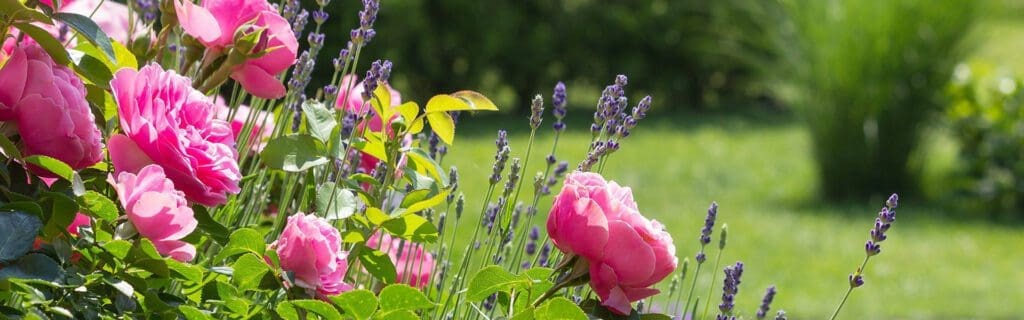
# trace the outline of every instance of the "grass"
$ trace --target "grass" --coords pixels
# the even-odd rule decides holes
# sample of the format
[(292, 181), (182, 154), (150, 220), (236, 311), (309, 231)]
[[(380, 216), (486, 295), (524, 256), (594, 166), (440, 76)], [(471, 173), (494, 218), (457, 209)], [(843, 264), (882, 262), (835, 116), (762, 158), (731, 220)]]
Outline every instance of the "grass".
[[(816, 196), (816, 175), (812, 160), (809, 132), (787, 116), (757, 115), (744, 117), (682, 114), (656, 116), (641, 124), (605, 168), (604, 176), (632, 188), (643, 215), (663, 222), (674, 237), (680, 259), (694, 256), (705, 210), (712, 200), (720, 204), (719, 223), (729, 223), (729, 241), (722, 260), (723, 266), (740, 259), (747, 265), (737, 302), (739, 312), (751, 319), (767, 286), (775, 283), (779, 291), (772, 310), (785, 309), (793, 319), (821, 319), (829, 316), (848, 286), (846, 277), (863, 260), (863, 245), (874, 217), (885, 199), (881, 194), (901, 190), (879, 190), (880, 196), (855, 203), (823, 204)], [(903, 196), (897, 220), (880, 255), (871, 260), (866, 275), (866, 285), (855, 290), (840, 319), (997, 319), (1017, 317), (1024, 312), (1024, 306), (1010, 301), (1024, 301), (1024, 294), (1016, 284), (1024, 283), (1017, 256), (1024, 243), (1024, 233), (1017, 227), (945, 218), (956, 215), (929, 205), (926, 200)], [(458, 137), (445, 165), (456, 165), (460, 171), (462, 190), (467, 193), (467, 220), (475, 221), (493, 156), (495, 131), (499, 128), (509, 129), (514, 156), (523, 156), (529, 134), (526, 119), (462, 117)], [(575, 165), (582, 157), (590, 138), (585, 123), (571, 123), (556, 156)], [(543, 159), (552, 142), (551, 130), (541, 130), (531, 163), (523, 175), (528, 178), (541, 169)], [(711, 266), (705, 266), (697, 292), (706, 295)], [(542, 226), (552, 199), (544, 198), (535, 224)], [(590, 112), (570, 109), (571, 117), (586, 120)], [(938, 146), (939, 159), (949, 158), (949, 146)], [(717, 304), (721, 278), (718, 274), (712, 302)]]

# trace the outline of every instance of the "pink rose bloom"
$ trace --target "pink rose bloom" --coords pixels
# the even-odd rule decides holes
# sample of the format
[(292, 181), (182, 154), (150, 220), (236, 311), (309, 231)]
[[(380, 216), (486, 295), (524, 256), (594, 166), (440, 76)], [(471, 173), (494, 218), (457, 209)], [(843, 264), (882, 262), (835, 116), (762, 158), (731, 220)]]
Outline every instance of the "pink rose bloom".
[(277, 48), (262, 57), (248, 60), (235, 67), (230, 77), (239, 82), (246, 91), (260, 98), (273, 99), (283, 97), (286, 89), (276, 75), (284, 71), (294, 64), (298, 48), (298, 43), (288, 22), (265, 0), (203, 0), (200, 7), (189, 1), (175, 1), (175, 10), (180, 24), (185, 32), (203, 44), (210, 50), (221, 52), (233, 44), (236, 31), (248, 23), (253, 22), (253, 27), (266, 28), (264, 32), (265, 42), (261, 39), (259, 48)]
[(422, 244), (419, 244), (399, 238), (395, 238), (388, 234), (378, 232), (366, 242), (367, 247), (379, 250), (388, 254), (396, 269), (397, 273), (397, 282), (407, 284), (414, 287), (422, 288), (426, 286), (430, 279), (435, 263), (433, 256), (425, 250)]
[(676, 268), (678, 262), (671, 237), (657, 221), (648, 220), (640, 214), (629, 188), (620, 186), (614, 182), (607, 182), (598, 173), (574, 172), (568, 175), (562, 190), (554, 201), (547, 223), (547, 230), (554, 245), (567, 254), (577, 255), (588, 262), (592, 289), (601, 297), (602, 304), (617, 313), (625, 315), (630, 313), (631, 303), (658, 293), (659, 291), (650, 287), (662, 280)]
[(141, 236), (151, 240), (159, 253), (182, 262), (192, 261), (196, 253), (196, 247), (180, 240), (196, 230), (198, 223), (182, 192), (175, 189), (174, 183), (165, 176), (163, 168), (157, 165), (146, 165), (138, 173), (124, 172), (118, 173), (116, 181), (112, 174), (107, 180), (114, 186), (121, 204), (125, 209), (127, 217)]
[(146, 165), (154, 163), (160, 165), (177, 188), (185, 194), (188, 200), (208, 206), (213, 206), (225, 203), (228, 193), (238, 193), (240, 176), (232, 131), (227, 123), (214, 117), (216, 112), (213, 102), (207, 97), (192, 88), (190, 79), (162, 69), (159, 65), (151, 64), (137, 71), (129, 68), (122, 69), (115, 74), (111, 83), (112, 93), (118, 105), (122, 134), (112, 136), (109, 141), (109, 153), (116, 172), (136, 172)]
[[(379, 114), (375, 113), (368, 100), (363, 100), (364, 87), (362, 82), (353, 83), (359, 79), (354, 75), (345, 75), (339, 84), (340, 88), (336, 103), (336, 108), (343, 109), (348, 113), (354, 113), (358, 115), (364, 115), (368, 112), (373, 112), (372, 118), (368, 119), (368, 123), (362, 123), (357, 127), (361, 130), (368, 124), (371, 131), (380, 132), (383, 127), (383, 123)], [(391, 106), (394, 107), (401, 105), (401, 93), (387, 85), (387, 88), (391, 96)], [(396, 114), (390, 120), (392, 121), (400, 115)], [(390, 127), (388, 129), (390, 134)]]
[(341, 251), (341, 240), (340, 233), (324, 219), (313, 215), (306, 215), (301, 212), (288, 217), (287, 224), (279, 237), (270, 247), (275, 249), (280, 259), (280, 265), (283, 270), (293, 272), (295, 276), (295, 285), (315, 291), (320, 294), (326, 296), (336, 295), (351, 290), (352, 286), (343, 282), (344, 276), (348, 269), (347, 260), (347, 252)]
[[(0, 121), (16, 121), (23, 146), (23, 155), (45, 155), (58, 159), (75, 169), (85, 168), (103, 160), (101, 134), (97, 127), (85, 96), (86, 92), (82, 82), (71, 69), (56, 64), (41, 47), (34, 43), (25, 43), (12, 49), (12, 54), (0, 68)], [(52, 173), (29, 166), (39, 176), (55, 177)]]
[[(233, 118), (228, 119), (232, 111), (230, 107), (226, 105), (223, 98), (218, 96), (214, 103), (217, 110), (217, 118), (229, 122), (232, 131), (236, 142), (242, 143), (242, 132), (245, 127), (246, 122), (252, 117), (253, 124), (250, 129), (248, 137), (245, 141), (248, 145), (250, 150), (257, 153), (262, 151), (274, 130), (274, 115), (270, 112), (258, 110), (254, 111), (249, 107), (245, 105), (239, 105), (235, 111)], [(252, 115), (253, 111), (257, 114)]]
[(91, 224), (90, 218), (82, 213), (76, 213), (76, 216), (69, 226), (67, 227), (67, 231), (74, 236), (78, 236), (79, 232), (79, 226), (89, 227)]

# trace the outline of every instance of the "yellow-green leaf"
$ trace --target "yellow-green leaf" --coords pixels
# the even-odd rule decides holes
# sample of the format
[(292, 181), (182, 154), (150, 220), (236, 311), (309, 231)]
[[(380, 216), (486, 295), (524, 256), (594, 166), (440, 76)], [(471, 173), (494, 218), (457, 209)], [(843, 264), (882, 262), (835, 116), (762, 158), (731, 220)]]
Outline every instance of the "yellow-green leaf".
[(463, 100), (472, 108), (468, 110), (483, 110), (496, 111), (499, 109), (492, 101), (482, 94), (474, 91), (467, 90), (463, 90), (450, 94), (453, 96)]
[(419, 114), (419, 107), (417, 103), (413, 102), (407, 102), (397, 107), (398, 111), (402, 116), (406, 122), (410, 122), (414, 120)]
[(383, 141), (379, 134), (371, 132), (367, 132), (364, 136), (363, 140), (354, 142), (354, 145), (356, 149), (361, 151), (383, 161), (387, 162), (387, 156), (385, 146)]
[(424, 112), (429, 113), (448, 111), (471, 110), (474, 108), (463, 100), (450, 95), (441, 94), (443, 95), (437, 95), (428, 100)]
[(427, 113), (427, 118), (434, 133), (438, 135), (440, 139), (449, 145), (453, 144), (455, 129), (454, 121), (448, 113), (443, 111), (441, 112), (435, 112)]
[(379, 83), (373, 93), (374, 97), (371, 101), (371, 105), (377, 113), (383, 119), (390, 119), (392, 115), (391, 104), (391, 96), (389, 91), (384, 83)]

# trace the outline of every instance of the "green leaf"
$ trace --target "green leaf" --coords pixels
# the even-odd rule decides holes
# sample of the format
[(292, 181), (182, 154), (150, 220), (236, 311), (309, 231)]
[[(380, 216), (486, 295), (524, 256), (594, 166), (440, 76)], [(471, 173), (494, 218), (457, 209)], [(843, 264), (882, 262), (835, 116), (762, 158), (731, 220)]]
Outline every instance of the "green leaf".
[(472, 300), (482, 300), (497, 292), (509, 292), (513, 287), (524, 285), (529, 285), (530, 282), (514, 275), (507, 271), (503, 267), (492, 265), (478, 271), (470, 280), (466, 295), (467, 299)]
[(464, 110), (472, 110), (473, 107), (463, 100), (451, 95), (443, 94), (437, 95), (430, 98), (426, 104), (424, 112), (427, 113), (434, 113)]
[(91, 19), (85, 16), (79, 14), (67, 12), (59, 12), (54, 14), (54, 18), (58, 19), (77, 31), (81, 35), (85, 37), (88, 41), (100, 48), (110, 61), (117, 63), (117, 56), (109, 38), (103, 30)]
[(103, 281), (112, 287), (123, 295), (127, 297), (131, 297), (134, 295), (135, 291), (134, 287), (130, 284), (120, 279), (108, 276), (103, 278)]
[(409, 310), (393, 310), (386, 312), (382, 312), (378, 319), (398, 320), (417, 320), (422, 319), (413, 312)]
[(435, 226), (424, 218), (418, 215), (403, 215), (403, 216), (391, 219), (386, 221), (382, 224), (382, 228), (397, 236), (417, 242), (426, 242), (431, 243), (436, 241), (438, 237), (438, 232)]
[(81, 42), (74, 48), (88, 55), (95, 57), (106, 65), (108, 69), (112, 74), (123, 68), (138, 69), (138, 62), (136, 57), (130, 50), (120, 43), (112, 40), (111, 44), (116, 57), (116, 61), (109, 60), (101, 50), (91, 43), (87, 42)]
[(166, 261), (169, 268), (175, 275), (176, 273), (178, 279), (189, 281), (196, 283), (201, 283), (203, 276), (203, 270), (201, 267), (186, 263), (183, 263), (173, 259), (168, 258)]
[(231, 233), (228, 243), (220, 253), (215, 256), (214, 261), (219, 261), (240, 254), (248, 252), (254, 253), (258, 256), (263, 256), (266, 249), (266, 244), (263, 236), (260, 232), (250, 228), (242, 228)]
[(74, 200), (65, 194), (56, 192), (41, 192), (40, 200), (50, 209), (50, 215), (43, 229), (46, 239), (51, 239), (56, 236), (62, 234), (68, 227), (75, 218), (78, 211), (78, 206)]
[(58, 65), (69, 65), (71, 61), (70, 57), (63, 44), (47, 31), (37, 26), (27, 23), (17, 23), (13, 25), (26, 34), (39, 44), (50, 56)]
[(482, 94), (471, 90), (464, 90), (450, 94), (453, 96), (462, 100), (467, 103), (471, 108), (467, 110), (477, 111), (481, 110), (496, 111), (499, 109), (492, 101)]
[(326, 164), (328, 160), (325, 156), (325, 146), (321, 141), (308, 134), (292, 134), (279, 137), (269, 141), (260, 155), (267, 167), (273, 169), (278, 169), (290, 172), (301, 172), (320, 165)]
[(31, 249), (37, 235), (42, 225), (41, 219), (37, 216), (21, 211), (10, 211), (8, 212), (0, 212), (0, 263), (7, 263), (25, 255)]
[(74, 171), (70, 166), (59, 160), (45, 155), (33, 155), (24, 158), (24, 162), (35, 165), (52, 173), (68, 181), (72, 180)]
[(365, 269), (372, 275), (388, 284), (395, 282), (397, 275), (395, 267), (389, 256), (385, 253), (365, 246), (366, 245), (358, 245), (358, 258), (362, 263)]
[(380, 225), (391, 218), (380, 209), (375, 207), (368, 207), (366, 210), (366, 215), (368, 220), (375, 225)]
[(307, 100), (302, 105), (303, 115), (306, 119), (309, 132), (312, 136), (325, 143), (329, 141), (332, 131), (337, 125), (334, 111), (327, 108), (325, 104), (319, 101), (313, 100)]
[(116, 204), (105, 196), (95, 191), (89, 190), (79, 198), (79, 207), (82, 212), (90, 216), (110, 222), (116, 220), (119, 215), (119, 212)]
[(213, 320), (214, 318), (206, 313), (192, 306), (186, 305), (179, 305), (178, 310), (186, 320)]
[(11, 21), (22, 21), (31, 22), (36, 21), (48, 24), (52, 24), (52, 22), (44, 13), (30, 9), (24, 5), (21, 1), (15, 0), (0, 0), (0, 12), (2, 12), (4, 16), (8, 16)]
[(102, 55), (98, 56), (93, 56), (77, 50), (69, 50), (69, 51), (75, 71), (85, 79), (87, 84), (91, 84), (103, 89), (108, 90), (110, 81), (113, 77), (113, 74), (109, 67), (103, 62), (104, 57)]
[(32, 253), (22, 257), (12, 264), (8, 265), (0, 270), (0, 280), (11, 279), (36, 279), (51, 282), (55, 282), (63, 277), (64, 272), (54, 260), (44, 254), (38, 253)]
[(380, 135), (371, 132), (367, 132), (362, 139), (357, 139), (353, 143), (353, 147), (358, 150), (363, 152), (383, 161), (387, 162), (388, 158), (384, 142)]
[(378, 301), (372, 292), (364, 289), (350, 291), (330, 298), (332, 302), (343, 310), (346, 314), (351, 316), (358, 320), (365, 320), (370, 318), (377, 309)]
[(440, 204), (445, 201), (449, 193), (449, 190), (444, 190), (430, 198), (418, 202), (411, 205), (407, 208), (403, 214), (406, 215), (422, 211), (423, 210), (431, 208)]
[(427, 114), (427, 118), (434, 133), (444, 142), (449, 145), (452, 145), (454, 139), (455, 129), (454, 119), (446, 112), (432, 112)]
[(331, 305), (325, 302), (318, 300), (291, 300), (290, 303), (295, 307), (301, 308), (316, 314), (326, 319), (341, 319), (341, 314)]
[(571, 301), (563, 297), (556, 297), (547, 301), (537, 308), (534, 313), (535, 319), (542, 320), (587, 320), (588, 318), (581, 308)]
[[(392, 114), (391, 99), (391, 95), (387, 85), (382, 82), (378, 84), (373, 93), (374, 98), (370, 102), (380, 119), (391, 119)], [(385, 128), (389, 124), (385, 123)]]
[(203, 231), (219, 244), (224, 245), (229, 242), (229, 230), (211, 217), (205, 207), (200, 205), (195, 205), (192, 207), (194, 214), (194, 216), (198, 222), (198, 229)]
[(349, 190), (338, 186), (332, 182), (326, 182), (318, 188), (316, 199), (316, 210), (319, 215), (330, 221), (347, 218), (355, 212), (358, 203), (354, 194)]
[(0, 148), (7, 157), (11, 159), (20, 160), (22, 156), (16, 145), (5, 135), (0, 135)]
[(288, 320), (298, 320), (299, 318), (298, 313), (293, 306), (290, 301), (285, 301), (278, 304), (275, 310), (279, 316), (283, 319)]
[(246, 290), (258, 287), (264, 274), (270, 271), (269, 267), (265, 261), (259, 257), (253, 254), (244, 254), (232, 265), (234, 270), (232, 279), (240, 290)]
[(382, 289), (379, 295), (381, 311), (402, 310), (414, 310), (427, 309), (435, 307), (421, 291), (404, 284), (393, 284)]

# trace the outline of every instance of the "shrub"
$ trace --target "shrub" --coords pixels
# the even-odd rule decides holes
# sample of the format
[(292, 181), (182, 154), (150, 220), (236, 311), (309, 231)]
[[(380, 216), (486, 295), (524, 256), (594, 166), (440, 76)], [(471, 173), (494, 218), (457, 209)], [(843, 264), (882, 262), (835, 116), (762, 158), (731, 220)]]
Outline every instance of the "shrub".
[(907, 169), (908, 158), (918, 144), (923, 123), (945, 106), (941, 94), (954, 64), (963, 56), (959, 45), (974, 21), (976, 3), (970, 0), (937, 1), (919, 0), (868, 1), (852, 0), (825, 1), (809, 0), (789, 0), (782, 3), (789, 19), (780, 31), (779, 50), (784, 53), (779, 72), (780, 91), (809, 126), (823, 191), (826, 196), (836, 198), (860, 195), (877, 190), (906, 190), (914, 185), (914, 178)]
[(971, 212), (986, 212), (1005, 215), (1012, 212), (1019, 212), (1024, 205), (1024, 130), (1024, 93), (1021, 89), (1022, 83), (1020, 79), (1006, 72), (1000, 72), (990, 65), (977, 63), (969, 65), (963, 64), (957, 66), (949, 91), (952, 101), (946, 112), (954, 137), (960, 145), (961, 177), (956, 184), (959, 191), (976, 198), (967, 204), (973, 207)]

